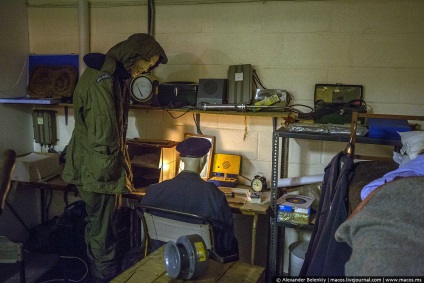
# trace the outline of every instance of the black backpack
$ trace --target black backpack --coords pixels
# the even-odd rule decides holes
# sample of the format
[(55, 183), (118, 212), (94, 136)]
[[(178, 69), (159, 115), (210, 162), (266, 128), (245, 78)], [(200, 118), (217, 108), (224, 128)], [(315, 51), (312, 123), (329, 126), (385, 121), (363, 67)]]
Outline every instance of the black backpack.
[(85, 201), (79, 200), (65, 206), (63, 214), (59, 218), (57, 222), (54, 238), (57, 251), (58, 255), (85, 257), (86, 255), (86, 249), (85, 236), (84, 238), (86, 224), (85, 219), (87, 215)]

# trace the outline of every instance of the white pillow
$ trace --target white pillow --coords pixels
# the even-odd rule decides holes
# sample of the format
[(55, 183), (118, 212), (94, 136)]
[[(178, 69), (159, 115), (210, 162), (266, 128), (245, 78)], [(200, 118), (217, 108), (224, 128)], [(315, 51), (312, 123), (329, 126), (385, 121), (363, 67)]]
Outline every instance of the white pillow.
[(420, 152), (424, 150), (424, 131), (409, 131), (407, 132), (398, 132), (401, 137), (401, 141), (403, 146), (401, 150), (401, 153), (406, 153), (411, 160), (418, 156)]

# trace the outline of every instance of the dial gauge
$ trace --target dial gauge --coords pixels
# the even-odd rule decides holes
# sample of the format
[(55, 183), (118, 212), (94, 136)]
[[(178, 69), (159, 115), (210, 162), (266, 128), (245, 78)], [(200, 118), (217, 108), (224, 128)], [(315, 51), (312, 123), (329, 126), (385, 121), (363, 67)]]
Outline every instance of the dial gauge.
[(151, 75), (143, 74), (134, 78), (131, 82), (130, 91), (131, 89), (131, 95), (134, 100), (138, 102), (147, 102), (151, 100), (156, 91), (156, 89), (158, 85), (159, 84), (157, 79), (153, 76)]

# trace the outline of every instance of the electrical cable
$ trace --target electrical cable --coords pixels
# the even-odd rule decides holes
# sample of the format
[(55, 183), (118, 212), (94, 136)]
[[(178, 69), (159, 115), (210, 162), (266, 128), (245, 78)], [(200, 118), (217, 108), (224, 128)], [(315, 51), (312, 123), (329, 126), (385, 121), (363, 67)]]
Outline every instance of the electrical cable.
[[(68, 282), (76, 282), (74, 283), (80, 282), (85, 279), (88, 273), (88, 266), (86, 262), (82, 259), (78, 257), (72, 256), (60, 256), (60, 258), (65, 259), (77, 259), (84, 263), (85, 269), (85, 273), (82, 278), (77, 280), (69, 279), (66, 280)], [(66, 279), (59, 278), (55, 278), (57, 279), (52, 279), (45, 281), (39, 282), (42, 283), (59, 282), (65, 282), (65, 280)]]
[(197, 135), (198, 134), (204, 135), (203, 134), (200, 128), (200, 115), (199, 115), (197, 120), (195, 113), (192, 113), (194, 122), (196, 126), (197, 131)]
[[(180, 115), (178, 116), (174, 116), (171, 114), (169, 109), (165, 108), (162, 107), (161, 109), (168, 113), (173, 119), (177, 119), (183, 116), (192, 110), (191, 108), (188, 108), (187, 111), (186, 111)], [(178, 108), (181, 109), (185, 109), (183, 108)], [(172, 112), (172, 109), (171, 110)]]
[(247, 180), (251, 182), (252, 180), (240, 174), (238, 176), (242, 177)]
[(290, 106), (290, 104), (293, 98), (291, 94), (288, 92), (287, 93), (286, 102), (287, 106)]
[(148, 31), (149, 35), (154, 36), (154, 29), (155, 15), (154, 0), (148, 0)]
[(346, 103), (328, 103), (321, 99), (315, 101), (315, 108), (303, 105), (299, 105), (302, 106), (307, 107), (311, 109), (311, 111), (307, 113), (300, 112), (298, 118), (303, 119), (311, 119), (315, 120), (327, 114), (332, 113), (339, 112), (341, 113), (345, 111), (344, 108), (351, 109), (366, 109), (367, 105), (365, 101), (361, 99), (355, 99), (350, 101)]
[(52, 202), (52, 189), (48, 189), (45, 197), (45, 204), (46, 202), (45, 211), (46, 219), (48, 220), (50, 218), (49, 215), (49, 209)]
[(245, 142), (247, 137), (248, 132), (247, 121), (247, 116), (244, 116), (244, 129), (243, 142)]
[[(253, 82), (256, 90), (257, 89), (259, 88), (257, 83), (253, 78)], [(253, 77), (253, 76), (252, 75), (252, 77)]]
[(262, 83), (257, 73), (256, 74), (256, 70), (253, 70), (252, 74), (253, 78), (253, 80), (257, 82), (263, 89), (267, 89)]
[[(307, 105), (301, 104), (294, 104), (289, 106), (286, 108), (291, 108), (301, 106), (299, 107), (304, 107), (310, 109), (312, 111), (314, 111), (314, 108)], [(301, 112), (300, 109), (299, 111)]]
[(28, 55), (25, 59), (21, 69), (21, 71), (17, 80), (11, 89), (4, 90), (0, 90), (0, 92), (9, 92), (15, 88), (21, 80), (22, 76), (24, 72), (27, 68), (26, 68), (28, 60)]

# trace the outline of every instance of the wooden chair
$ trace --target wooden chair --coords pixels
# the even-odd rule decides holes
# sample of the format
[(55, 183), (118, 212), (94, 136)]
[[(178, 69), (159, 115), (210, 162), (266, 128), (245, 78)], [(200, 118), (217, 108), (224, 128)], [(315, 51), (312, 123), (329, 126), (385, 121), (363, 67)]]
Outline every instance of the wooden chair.
[[(59, 261), (60, 257), (54, 254), (42, 254), (27, 252), (23, 249), (23, 245), (20, 243), (15, 243), (4, 236), (0, 236), (0, 282), (19, 282), (23, 283), (28, 282), (35, 282), (56, 265)], [(14, 167), (16, 159), (16, 153), (12, 150), (5, 150), (0, 161), (0, 216), (4, 209), (10, 189), (10, 177)]]

